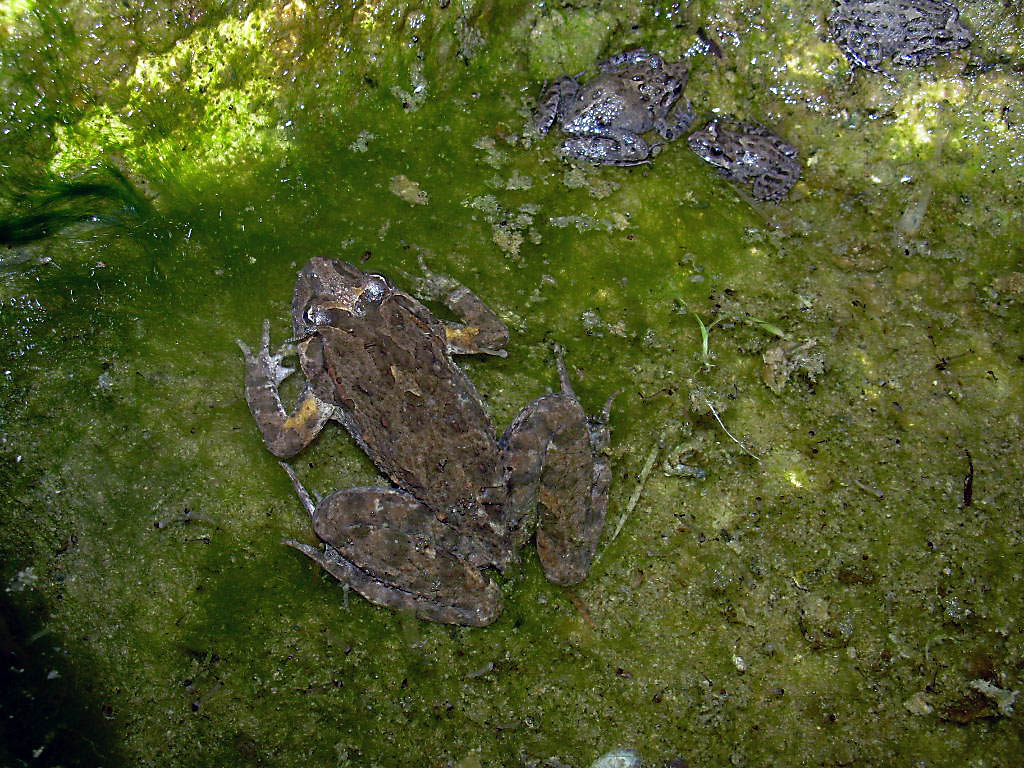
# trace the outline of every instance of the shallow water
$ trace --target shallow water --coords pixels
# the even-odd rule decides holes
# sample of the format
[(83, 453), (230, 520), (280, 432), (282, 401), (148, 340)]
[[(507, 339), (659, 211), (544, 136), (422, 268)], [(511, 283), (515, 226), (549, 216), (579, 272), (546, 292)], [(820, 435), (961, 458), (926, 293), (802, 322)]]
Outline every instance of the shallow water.
[[(655, 766), (680, 756), (692, 766), (846, 764), (1007, 765), (1024, 747), (1013, 701), (1024, 667), (1021, 570), (1022, 224), (1021, 24), (1018, 9), (984, 1), (963, 9), (975, 46), (920, 70), (852, 74), (839, 49), (824, 40), (828, 3), (583, 3), (571, 13), (536, 3), (346, 3), (321, 9), (299, 3), (69, 4), (59, 14), (26, 2), (4, 4), (0, 286), (0, 566), (5, 730), (0, 762), (13, 765), (397, 765), (536, 765), (585, 765), (614, 747), (635, 747)], [(513, 330), (508, 357), (464, 361), (500, 429), (531, 399), (558, 385), (548, 343), (561, 342), (588, 412), (621, 387), (612, 422), (614, 482), (607, 530), (593, 574), (573, 591), (545, 583), (533, 554), (503, 579), (503, 617), (483, 631), (439, 626), (370, 606), (279, 541), (313, 537), (287, 479), (263, 446), (242, 397), (242, 360), (234, 339), (255, 342), (264, 316), (283, 340), (295, 272), (310, 255), (342, 256), (409, 286), (420, 251), (491, 304)], [(723, 59), (695, 55), (688, 95), (703, 120), (718, 111), (764, 122), (801, 149), (805, 176), (782, 205), (756, 204), (676, 141), (645, 167), (573, 169), (524, 129), (542, 82), (638, 44), (679, 58), (702, 27), (722, 47)], [(382, 481), (342, 429), (329, 428), (293, 465), (318, 492)]]

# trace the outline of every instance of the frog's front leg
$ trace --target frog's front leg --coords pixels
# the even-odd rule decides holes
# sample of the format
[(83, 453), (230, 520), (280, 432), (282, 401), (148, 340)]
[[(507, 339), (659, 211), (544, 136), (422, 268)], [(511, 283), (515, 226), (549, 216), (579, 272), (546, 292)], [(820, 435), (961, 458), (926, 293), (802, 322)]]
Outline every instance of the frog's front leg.
[(688, 99), (682, 98), (671, 114), (655, 121), (655, 128), (660, 135), (668, 141), (672, 141), (686, 133), (691, 126), (695, 118), (695, 114)]
[(606, 454), (609, 438), (608, 421), (611, 405), (610, 398), (598, 420), (588, 420), (569, 382), (560, 354), (558, 363), (563, 392), (543, 396), (527, 405), (501, 439), (508, 492), (507, 523), (514, 548), (521, 546), (530, 533), (529, 516), (535, 505), (538, 511), (536, 542), (539, 558), (548, 579), (563, 586), (581, 582), (589, 572), (606, 516), (611, 473)]
[(246, 400), (268, 448), (278, 458), (287, 458), (294, 455), (311, 442), (334, 412), (334, 407), (318, 399), (308, 387), (302, 392), (294, 413), (289, 415), (282, 405), (278, 385), (294, 371), (282, 365), (283, 351), (271, 354), (269, 350), (269, 321), (264, 321), (260, 348), (257, 354), (240, 340), (236, 340), (245, 358), (246, 367), (245, 388)]
[(442, 321), (445, 331), (448, 351), (453, 354), (488, 354), (504, 357), (508, 354), (504, 349), (509, 339), (508, 328), (491, 308), (459, 282), (447, 276), (431, 272), (420, 254), (419, 263), (425, 277), (416, 282), (419, 291), (428, 298), (442, 302), (464, 322), (460, 323)]
[(485, 626), (497, 619), (501, 609), (501, 593), (495, 582), (458, 553), (465, 544), (459, 532), (439, 521), (431, 511), (409, 494), (396, 489), (367, 487), (337, 491), (315, 504), (291, 468), (282, 462), (312, 520), (314, 531), (323, 544), (323, 549), (291, 540), (282, 542), (301, 551), (338, 579), (375, 604), (398, 610), (409, 610), (425, 620), (470, 626)]

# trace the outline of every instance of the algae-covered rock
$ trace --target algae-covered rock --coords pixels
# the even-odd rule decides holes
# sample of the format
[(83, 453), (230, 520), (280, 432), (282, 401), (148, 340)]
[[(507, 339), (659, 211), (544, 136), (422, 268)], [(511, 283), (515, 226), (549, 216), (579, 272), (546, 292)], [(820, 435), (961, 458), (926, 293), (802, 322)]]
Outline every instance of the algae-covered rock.
[(538, 19), (529, 36), (529, 66), (531, 74), (540, 79), (551, 79), (565, 73), (575, 73), (595, 65), (616, 26), (615, 18), (609, 13), (587, 9), (578, 11), (566, 11), (552, 10)]
[[(899, 754), (930, 765), (993, 763), (1024, 751), (1018, 719), (1024, 657), (1020, 547), (1022, 376), (1024, 61), (1015, 11), (994, 0), (962, 5), (973, 46), (920, 68), (852, 72), (839, 47), (825, 39), (830, 3), (530, 2), (73, 2), (6, 3), (0, 43), (0, 620), (6, 663), (0, 674), (0, 765), (212, 766), (422, 765), (585, 766), (616, 744), (633, 746), (652, 765), (890, 765)], [(342, 258), (408, 286), (420, 277), (419, 252), (497, 311), (512, 332), (506, 358), (460, 359), (500, 433), (528, 402), (560, 388), (549, 345), (563, 345), (580, 402), (593, 414), (613, 392), (609, 521), (589, 578), (571, 590), (549, 585), (531, 556), (496, 575), (507, 598), (504, 616), (485, 631), (435, 627), (354, 599), (279, 543), (309, 534), (309, 521), (247, 411), (237, 338), (255, 338), (265, 317), (277, 339), (293, 334), (287, 312), (296, 271), (313, 255)], [(680, 143), (636, 167), (571, 168), (525, 130), (544, 80), (594, 67), (602, 57), (642, 46), (676, 61), (701, 35), (722, 53), (693, 56), (687, 94), (703, 121), (728, 112), (770, 126), (800, 150), (801, 193), (769, 206), (743, 196)], [(331, 430), (294, 460), (311, 492), (389, 484), (343, 430)], [(300, 385), (282, 382), (289, 407)]]

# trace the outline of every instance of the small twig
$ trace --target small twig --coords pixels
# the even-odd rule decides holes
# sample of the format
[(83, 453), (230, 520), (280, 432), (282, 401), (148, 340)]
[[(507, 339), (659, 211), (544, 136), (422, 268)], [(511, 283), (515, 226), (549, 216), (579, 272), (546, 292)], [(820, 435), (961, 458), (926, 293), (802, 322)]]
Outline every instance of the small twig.
[(859, 481), (855, 478), (850, 478), (851, 483), (858, 488), (874, 496), (879, 499), (884, 499), (884, 493)]
[(672, 426), (666, 426), (651, 449), (643, 466), (637, 477), (638, 482), (629, 500), (623, 513), (620, 517), (611, 538), (612, 541), (617, 537), (623, 528), (627, 519), (638, 504), (648, 478), (655, 464), (658, 455), (664, 444)]
[(712, 414), (723, 430), (742, 450), (757, 461), (761, 461), (761, 458), (756, 455), (746, 448), (742, 442), (734, 436), (729, 431), (708, 398), (701, 394), (702, 398)]

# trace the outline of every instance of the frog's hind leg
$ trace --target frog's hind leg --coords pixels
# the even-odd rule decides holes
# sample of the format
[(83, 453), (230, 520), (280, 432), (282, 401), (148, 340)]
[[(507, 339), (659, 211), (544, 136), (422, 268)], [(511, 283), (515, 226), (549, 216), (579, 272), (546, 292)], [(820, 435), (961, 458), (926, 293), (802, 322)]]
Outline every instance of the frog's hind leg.
[(566, 109), (566, 105), (572, 103), (578, 93), (579, 85), (577, 78), (584, 73), (580, 73), (576, 78), (565, 76), (560, 77), (556, 82), (545, 88), (538, 102), (537, 112), (533, 124), (538, 133), (543, 136), (547, 134), (556, 121), (563, 121)]
[(625, 66), (640, 64), (647, 64), (653, 69), (657, 69), (663, 66), (663, 60), (659, 55), (651, 53), (642, 48), (636, 48), (616, 54), (599, 63), (600, 69), (605, 72), (614, 72)]
[(501, 439), (509, 497), (508, 524), (514, 547), (520, 546), (530, 534), (529, 515), (535, 504), (539, 512), (536, 536), (538, 554), (547, 578), (557, 584), (570, 585), (582, 581), (589, 572), (604, 524), (611, 474), (606, 454), (609, 437), (607, 423), (611, 406), (610, 398), (598, 419), (589, 421), (572, 389), (561, 355), (558, 351), (558, 366), (563, 392), (539, 397), (523, 410)]
[(661, 145), (652, 145), (638, 135), (625, 131), (607, 128), (602, 135), (584, 135), (568, 138), (561, 143), (560, 152), (568, 158), (609, 165), (624, 166), (638, 165), (648, 162)]
[(398, 610), (410, 610), (420, 618), (443, 623), (485, 627), (496, 619), (501, 609), (501, 592), (492, 579), (456, 553), (459, 535), (438, 521), (430, 510), (407, 493), (396, 489), (374, 487), (354, 488), (336, 492), (315, 504), (290, 467), (282, 463), (291, 478), (302, 503), (310, 513), (315, 533), (323, 543), (322, 549), (292, 540), (282, 542), (305, 554), (334, 576), (374, 604)]

